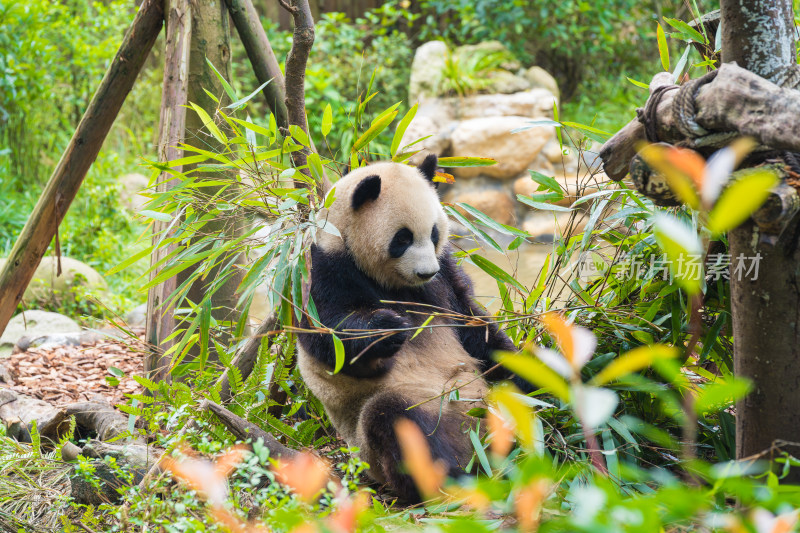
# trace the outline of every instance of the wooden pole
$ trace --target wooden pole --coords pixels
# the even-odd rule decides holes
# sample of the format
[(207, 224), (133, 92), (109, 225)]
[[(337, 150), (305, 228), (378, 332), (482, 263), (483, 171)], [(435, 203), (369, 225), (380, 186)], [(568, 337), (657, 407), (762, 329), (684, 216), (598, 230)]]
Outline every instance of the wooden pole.
[(0, 334), (4, 330), (22, 298), (24, 292), (66, 213), (76, 195), (89, 168), (94, 161), (127, 95), (130, 91), (163, 25), (163, 0), (144, 0), (129, 30), (53, 173), (20, 235), (0, 275)]
[[(796, 456), (800, 439), (800, 366), (797, 362), (800, 357), (800, 290), (800, 248), (796, 245), (800, 226), (795, 218), (776, 244), (764, 239), (756, 222), (748, 221), (727, 234), (732, 262), (739, 256), (760, 259), (758, 276), (736, 276), (731, 272), (731, 302), (734, 344), (734, 374), (753, 380), (755, 390), (736, 405), (736, 457), (741, 459), (766, 451), (769, 459), (776, 457), (775, 445), (782, 441), (792, 443), (786, 451)], [(796, 68), (794, 24), (791, 0), (721, 0), (722, 59), (725, 63), (735, 61), (742, 67), (770, 81), (778, 81), (786, 70)], [(782, 483), (800, 483), (800, 468), (792, 467)], [(780, 120), (768, 109), (761, 120)], [(772, 106), (776, 109), (783, 105), (783, 101), (775, 101)]]
[[(159, 161), (164, 162), (180, 158), (184, 152), (177, 145), (184, 141), (188, 84), (190, 42), (192, 27), (191, 5), (189, 0), (167, 0), (166, 29), (166, 48), (159, 130)], [(177, 279), (173, 277), (149, 289), (146, 321), (146, 337), (149, 350), (145, 360), (145, 373), (153, 382), (168, 378), (168, 365), (162, 363), (161, 355), (175, 341), (163, 342), (175, 329), (174, 309), (165, 305), (177, 286)], [(175, 245), (156, 248), (151, 256), (151, 266), (158, 264), (162, 259), (174, 251)], [(163, 232), (167, 229), (168, 222), (155, 221), (153, 228), (153, 245), (164, 238)], [(170, 174), (165, 172), (158, 177), (156, 192), (165, 192), (172, 187)], [(161, 270), (153, 270), (150, 279), (156, 277)], [(175, 167), (174, 171), (181, 172), (183, 167)]]
[(288, 127), (288, 113), (285, 101), (285, 84), (283, 75), (270, 43), (251, 0), (226, 0), (231, 17), (246, 51), (259, 84), (272, 80), (262, 91), (279, 127), (284, 128)]

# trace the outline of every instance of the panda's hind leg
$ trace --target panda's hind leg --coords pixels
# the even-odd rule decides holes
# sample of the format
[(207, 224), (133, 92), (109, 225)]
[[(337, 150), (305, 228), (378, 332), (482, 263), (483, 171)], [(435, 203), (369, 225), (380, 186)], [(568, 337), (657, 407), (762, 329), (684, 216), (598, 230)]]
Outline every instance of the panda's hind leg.
[(395, 423), (402, 418), (408, 419), (417, 424), (425, 435), (433, 457), (442, 460), (448, 467), (449, 475), (457, 476), (463, 473), (461, 462), (464, 458), (469, 459), (469, 440), (459, 429), (458, 421), (449, 419), (444, 413), (441, 420), (420, 408), (408, 409), (413, 403), (396, 392), (384, 392), (372, 398), (364, 407), (359, 419), (359, 431), (363, 445), (362, 454), (370, 465), (373, 477), (386, 482), (394, 491), (400, 500), (409, 503), (419, 503), (421, 498), (412, 478), (406, 473), (402, 463), (402, 457), (395, 431)]

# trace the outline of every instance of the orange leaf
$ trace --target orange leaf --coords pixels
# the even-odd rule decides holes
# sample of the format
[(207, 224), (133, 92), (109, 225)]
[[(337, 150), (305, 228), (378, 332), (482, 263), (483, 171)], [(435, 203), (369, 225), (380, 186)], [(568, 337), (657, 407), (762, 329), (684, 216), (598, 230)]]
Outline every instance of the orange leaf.
[(705, 167), (705, 160), (696, 152), (687, 148), (672, 147), (666, 151), (666, 160), (678, 170), (688, 176), (694, 184), (697, 190), (701, 190)]
[(348, 498), (342, 502), (332, 514), (327, 517), (326, 523), (332, 531), (339, 533), (351, 533), (355, 531), (358, 524), (358, 519), (361, 513), (366, 509), (368, 502), (368, 498), (366, 493), (360, 492), (353, 498)]
[(455, 177), (451, 174), (444, 172), (436, 171), (433, 180), (434, 182), (438, 183), (455, 184)]
[(538, 529), (541, 513), (542, 505), (551, 490), (549, 481), (544, 479), (533, 480), (527, 487), (522, 489), (516, 494), (515, 501), (517, 518), (519, 522), (519, 531), (527, 533), (535, 533)]
[(427, 441), (423, 433), (415, 423), (402, 417), (395, 424), (395, 431), (397, 435), (405, 465), (423, 496), (428, 498), (436, 496), (446, 478), (447, 468), (441, 461), (433, 461)]
[(302, 452), (287, 461), (279, 460), (273, 469), (278, 480), (289, 487), (304, 501), (310, 501), (325, 485), (329, 477), (329, 467), (327, 463), (315, 455), (309, 452)]
[[(177, 477), (182, 480), (194, 490), (202, 494), (207, 501), (214, 505), (222, 505), (227, 495), (227, 477), (233, 469), (242, 459), (246, 451), (244, 447), (238, 446), (226, 451), (214, 464), (208, 461), (189, 458), (177, 460), (171, 457), (165, 458), (162, 464), (164, 468), (170, 471)], [(184, 454), (189, 454), (192, 450), (185, 450)]]
[(570, 363), (573, 363), (575, 359), (575, 350), (571, 328), (572, 328), (560, 314), (555, 312), (550, 312), (542, 316), (541, 320), (552, 336), (556, 336), (556, 340), (561, 352)]
[(499, 413), (492, 409), (488, 414), (487, 421), (490, 432), (490, 448), (493, 453), (501, 457), (507, 456), (513, 445), (514, 439), (512, 425), (507, 422)]

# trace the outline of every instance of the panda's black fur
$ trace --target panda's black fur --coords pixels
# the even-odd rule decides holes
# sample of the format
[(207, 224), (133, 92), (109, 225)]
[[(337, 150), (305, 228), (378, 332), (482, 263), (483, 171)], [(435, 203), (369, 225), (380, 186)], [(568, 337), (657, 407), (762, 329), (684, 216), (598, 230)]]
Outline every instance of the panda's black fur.
[[(345, 363), (339, 374), (332, 374), (335, 363), (334, 341), (329, 333), (299, 333), (299, 367), (308, 386), (322, 402), (333, 423), (348, 443), (360, 447), (362, 457), (371, 465), (370, 474), (376, 481), (385, 482), (406, 502), (417, 502), (421, 498), (409, 476), (404, 471), (393, 425), (401, 417), (415, 422), (425, 433), (433, 456), (447, 464), (451, 476), (460, 474), (473, 452), (467, 433), (475, 420), (465, 414), (470, 408), (480, 406), (487, 382), (514, 377), (499, 367), (480, 377), (496, 365), (491, 356), (495, 350), (516, 350), (509, 337), (490, 322), (468, 328), (448, 317), (437, 316), (422, 333), (414, 334), (434, 310), (469, 316), (483, 316), (486, 312), (475, 304), (470, 280), (454, 260), (447, 238), (447, 222), (431, 182), (438, 162), (430, 155), (417, 170), (404, 165), (384, 164), (365, 167), (340, 180), (331, 218), (344, 226), (361, 216), (373, 216), (376, 235), (348, 232), (349, 227), (338, 227), (343, 236), (337, 240), (328, 236), (325, 244), (311, 247), (311, 296), (322, 325), (336, 331), (345, 349)], [(429, 237), (437, 253), (438, 272), (426, 283), (428, 272), (420, 272), (420, 280), (412, 284), (394, 279), (378, 279), (365, 270), (382, 274), (381, 257), (371, 257), (367, 249), (385, 253), (386, 264), (403, 255), (409, 245), (399, 228), (397, 232), (386, 216), (401, 219), (411, 215), (408, 226), (429, 215), (435, 221)], [(400, 202), (413, 213), (392, 211), (396, 204), (380, 208), (378, 202), (386, 194), (407, 194), (418, 200)], [(461, 388), (462, 402), (448, 402), (448, 394), (435, 398), (456, 384)], [(398, 330), (383, 338), (367, 332), (371, 330)], [(428, 189), (408, 190), (390, 186), (397, 183)], [(307, 330), (312, 326), (306, 316), (300, 328)], [(359, 242), (378, 237), (382, 242)], [(372, 215), (367, 210), (371, 204), (377, 211)], [(434, 214), (420, 209), (436, 209)]]

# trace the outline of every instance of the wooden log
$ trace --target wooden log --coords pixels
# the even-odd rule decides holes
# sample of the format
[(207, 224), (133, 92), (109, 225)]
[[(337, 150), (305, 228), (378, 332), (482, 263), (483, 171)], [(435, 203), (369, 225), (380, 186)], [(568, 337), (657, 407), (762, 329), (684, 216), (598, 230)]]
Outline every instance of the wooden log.
[(91, 401), (70, 404), (64, 407), (67, 414), (75, 417), (77, 426), (96, 433), (99, 440), (104, 441), (110, 440), (125, 434), (128, 430), (128, 417), (115, 409), (102, 398), (98, 398)]
[[(699, 88), (695, 102), (697, 124), (710, 132), (736, 132), (740, 135), (753, 137), (761, 144), (778, 150), (800, 151), (800, 91), (782, 88), (732, 63), (726, 63), (721, 66), (715, 79)], [(625, 177), (631, 160), (635, 154), (637, 145), (646, 140), (644, 126), (636, 119), (624, 127), (602, 146), (599, 155), (603, 162), (603, 168), (607, 175), (617, 181)], [(664, 95), (658, 107), (655, 128), (661, 141), (672, 143), (685, 140), (675, 121), (671, 105), (678, 91), (671, 91)]]
[(270, 457), (275, 457), (290, 458), (296, 456), (298, 452), (285, 446), (278, 441), (273, 436), (254, 424), (236, 415), (222, 406), (210, 401), (205, 401), (205, 406), (207, 410), (214, 414), (236, 437), (242, 440), (250, 440), (255, 441), (261, 439), (264, 445), (270, 452)]
[(269, 107), (274, 115), (278, 126), (284, 128), (288, 127), (288, 113), (285, 101), (285, 81), (279, 65), (270, 43), (251, 0), (226, 0), (231, 17), (239, 35), (259, 84), (272, 80), (262, 91)]
[(32, 427), (35, 422), (40, 436), (51, 443), (55, 443), (67, 433), (70, 425), (68, 413), (62, 408), (55, 407), (44, 401), (18, 393), (9, 389), (0, 389), (0, 420), (6, 428), (7, 435), (21, 442), (31, 442)]
[(26, 224), (18, 238), (0, 274), (0, 333), (4, 330), (22, 298), (24, 292), (66, 213), (75, 197), (90, 166), (96, 158), (105, 138), (151, 49), (163, 24), (163, 0), (144, 0), (118, 51), (90, 103)]
[[(180, 158), (184, 154), (177, 144), (184, 142), (189, 69), (189, 55), (192, 26), (191, 5), (189, 0), (169, 0), (166, 18), (166, 47), (159, 129), (159, 161), (164, 162)], [(175, 329), (174, 309), (166, 303), (178, 284), (174, 276), (149, 289), (146, 318), (146, 338), (148, 345), (148, 353), (145, 358), (145, 373), (149, 379), (158, 382), (169, 378), (169, 363), (162, 360), (162, 355), (176, 340), (164, 341)], [(151, 256), (151, 267), (155, 266), (177, 248), (173, 244), (155, 249)], [(163, 238), (170, 222), (154, 221), (152, 243), (156, 245)], [(168, 191), (174, 184), (169, 173), (164, 172), (157, 177), (156, 193)], [(161, 269), (155, 269), (149, 275), (151, 280), (159, 274)], [(182, 172), (182, 167), (175, 167), (175, 171)]]

